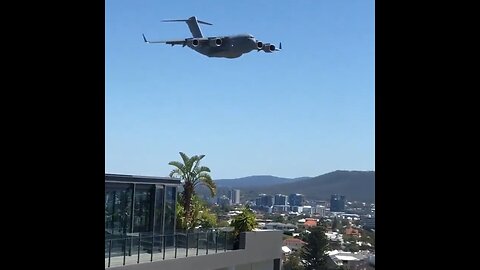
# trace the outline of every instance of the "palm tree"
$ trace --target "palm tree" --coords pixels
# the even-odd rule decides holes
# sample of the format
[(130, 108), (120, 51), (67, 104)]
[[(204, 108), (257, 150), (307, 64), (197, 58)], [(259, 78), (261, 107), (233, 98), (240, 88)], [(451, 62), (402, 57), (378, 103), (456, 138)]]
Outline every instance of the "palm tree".
[(238, 214), (231, 223), (231, 226), (235, 227), (234, 228), (234, 249), (238, 249), (239, 248), (240, 240), (240, 233), (245, 232), (251, 231), (255, 228), (257, 224), (256, 217), (254, 213), (250, 208), (248, 204), (247, 206), (242, 209), (242, 213)]
[(256, 221), (256, 217), (254, 213), (248, 205), (242, 209), (242, 213), (238, 214), (234, 219), (231, 224), (234, 228), (235, 234), (237, 236), (242, 232), (246, 232), (251, 231), (256, 227), (257, 223)]
[(183, 205), (186, 225), (188, 229), (193, 220), (192, 211), (193, 197), (195, 194), (195, 188), (200, 184), (206, 186), (210, 191), (212, 198), (216, 193), (216, 186), (209, 174), (210, 170), (208, 167), (200, 166), (200, 162), (206, 155), (197, 155), (189, 157), (181, 151), (180, 154), (184, 162), (172, 161), (168, 164), (177, 167), (170, 172), (170, 177), (177, 177), (181, 179), (183, 183), (183, 191), (181, 195), (181, 204)]

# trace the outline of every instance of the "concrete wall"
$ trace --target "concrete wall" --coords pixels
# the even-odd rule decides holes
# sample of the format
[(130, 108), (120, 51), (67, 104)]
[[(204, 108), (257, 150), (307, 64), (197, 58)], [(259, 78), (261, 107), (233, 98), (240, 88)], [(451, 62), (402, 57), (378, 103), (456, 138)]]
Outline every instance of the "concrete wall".
[(244, 264), (235, 266), (235, 270), (273, 270), (274, 261), (273, 259), (265, 261), (252, 263), (248, 264)]
[(128, 270), (162, 270), (166, 269), (171, 270), (186, 270), (190, 269), (201, 270), (216, 270), (220, 269), (231, 270), (242, 270), (246, 269), (255, 270), (274, 270), (274, 259), (279, 259), (282, 255), (282, 231), (259, 231), (257, 232), (249, 232), (245, 233), (245, 249), (236, 250), (228, 252), (183, 258), (172, 259), (163, 261), (144, 263), (133, 265), (123, 266), (111, 269)]

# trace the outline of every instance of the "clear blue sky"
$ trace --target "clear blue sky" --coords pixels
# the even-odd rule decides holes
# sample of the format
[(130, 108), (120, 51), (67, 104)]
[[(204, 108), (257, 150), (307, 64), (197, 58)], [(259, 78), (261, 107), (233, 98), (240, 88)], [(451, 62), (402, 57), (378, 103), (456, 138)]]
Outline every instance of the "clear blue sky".
[[(171, 169), (167, 162), (181, 159), (178, 152), (183, 151), (189, 155), (205, 154), (203, 165), (210, 167), (214, 179), (266, 174), (282, 177), (316, 176), (336, 170), (375, 170), (375, 163), (374, 0), (252, 1), (163, 1), (106, 0), (105, 72), (106, 110), (105, 160), (106, 172), (161, 176), (167, 176)], [(191, 36), (186, 23), (162, 23), (161, 19), (186, 19), (193, 15), (214, 25), (200, 25), (205, 36), (250, 33), (263, 42), (282, 43), (283, 51), (271, 54), (253, 51), (236, 59), (208, 58), (186, 47), (143, 43), (142, 32), (151, 40), (180, 39)]]

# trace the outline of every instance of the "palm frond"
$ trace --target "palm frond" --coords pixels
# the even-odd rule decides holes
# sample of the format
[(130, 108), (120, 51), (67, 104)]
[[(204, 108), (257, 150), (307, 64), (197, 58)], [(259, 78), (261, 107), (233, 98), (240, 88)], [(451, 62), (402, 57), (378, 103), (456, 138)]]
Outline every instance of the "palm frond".
[(182, 162), (174, 161), (172, 161), (167, 164), (177, 167), (179, 170), (184, 171), (184, 166), (185, 168), (184, 164), (180, 163)]
[(200, 166), (202, 167), (195, 168), (195, 172), (198, 174), (202, 173), (203, 172), (211, 172), (209, 168), (205, 166)]
[(198, 175), (198, 177), (199, 183), (205, 186), (209, 189), (211, 193), (211, 197), (214, 197), (216, 194), (216, 185), (209, 174), (205, 172), (203, 172)]
[(195, 156), (190, 157), (185, 164), (186, 168), (189, 172), (193, 172), (195, 167), (198, 166), (195, 164), (198, 164), (198, 156), (195, 155)]
[(180, 156), (181, 156), (185, 166), (187, 166), (188, 163), (190, 159), (185, 153), (181, 152), (179, 152)]
[(197, 171), (197, 168), (200, 167), (200, 163), (201, 159), (205, 157), (205, 155), (196, 155), (191, 158), (194, 159), (195, 163), (195, 167), (194, 165), (192, 171)]
[(172, 177), (178, 176), (180, 178), (182, 177), (183, 173), (182, 171), (177, 168), (178, 169), (174, 169), (170, 172), (169, 176)]

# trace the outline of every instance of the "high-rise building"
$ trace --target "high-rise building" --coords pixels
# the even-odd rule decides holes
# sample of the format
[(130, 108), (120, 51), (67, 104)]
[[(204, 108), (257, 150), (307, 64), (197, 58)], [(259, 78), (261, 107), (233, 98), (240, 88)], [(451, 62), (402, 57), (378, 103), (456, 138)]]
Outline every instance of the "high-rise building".
[(236, 204), (240, 204), (240, 190), (238, 189), (232, 189), (230, 192), (230, 196), (231, 204), (236, 205)]
[(259, 206), (264, 206), (269, 207), (273, 206), (274, 201), (273, 200), (273, 196), (264, 194), (259, 194), (259, 198), (256, 199), (256, 205)]
[(346, 199), (345, 196), (334, 194), (335, 195), (331, 195), (330, 206), (330, 212), (344, 212), (345, 210)]
[(288, 197), (288, 201), (291, 207), (292, 206), (303, 206), (304, 204), (304, 195), (300, 194), (290, 194)]
[(276, 194), (275, 196), (274, 205), (287, 205), (288, 197), (288, 196), (280, 194)]

